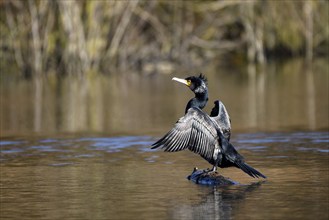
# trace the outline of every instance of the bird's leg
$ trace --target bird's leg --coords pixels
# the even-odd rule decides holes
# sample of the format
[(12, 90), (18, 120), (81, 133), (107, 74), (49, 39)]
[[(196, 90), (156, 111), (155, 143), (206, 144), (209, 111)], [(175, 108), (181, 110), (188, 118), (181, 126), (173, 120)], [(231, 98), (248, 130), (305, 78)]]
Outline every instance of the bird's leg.
[(217, 167), (218, 166), (214, 165), (211, 172), (216, 172), (217, 171)]

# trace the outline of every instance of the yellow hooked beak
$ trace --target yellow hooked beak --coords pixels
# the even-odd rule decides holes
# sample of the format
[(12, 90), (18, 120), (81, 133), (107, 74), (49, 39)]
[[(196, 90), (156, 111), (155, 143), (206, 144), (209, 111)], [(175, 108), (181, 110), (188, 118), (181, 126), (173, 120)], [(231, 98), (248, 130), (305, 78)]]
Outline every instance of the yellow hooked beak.
[(172, 80), (182, 83), (189, 87), (191, 84), (191, 80), (187, 80), (175, 77), (173, 78), (172, 79)]

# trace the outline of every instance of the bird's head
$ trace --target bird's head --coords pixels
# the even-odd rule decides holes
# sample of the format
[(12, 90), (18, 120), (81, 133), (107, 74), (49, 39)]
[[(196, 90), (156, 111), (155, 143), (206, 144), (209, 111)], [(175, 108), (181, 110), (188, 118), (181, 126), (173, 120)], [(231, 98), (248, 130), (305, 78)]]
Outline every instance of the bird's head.
[(200, 76), (191, 76), (184, 79), (179, 78), (175, 77), (171, 79), (184, 84), (188, 87), (196, 94), (200, 94), (207, 93), (208, 89), (207, 88), (207, 81), (206, 77), (202, 74), (198, 75)]

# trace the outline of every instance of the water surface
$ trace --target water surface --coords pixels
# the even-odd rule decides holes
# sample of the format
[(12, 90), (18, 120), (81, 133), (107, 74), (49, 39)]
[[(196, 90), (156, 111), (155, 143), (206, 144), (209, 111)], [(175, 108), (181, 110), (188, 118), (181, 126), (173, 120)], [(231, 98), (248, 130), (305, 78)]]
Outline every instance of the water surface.
[(258, 68), (252, 66), (240, 68), (236, 67), (218, 67), (211, 65), (193, 70), (176, 70), (170, 75), (157, 74), (144, 76), (132, 72), (106, 76), (100, 73), (82, 78), (75, 77), (57, 78), (53, 76), (43, 77), (32, 80), (11, 80), (4, 77), (0, 79), (0, 122), (0, 136), (10, 136), (38, 134), (78, 133), (102, 133), (114, 135), (132, 134), (139, 135), (151, 134), (156, 135), (166, 132), (175, 121), (184, 114), (186, 104), (193, 94), (188, 88), (171, 80), (172, 76), (185, 77), (203, 72), (209, 78), (209, 103), (205, 110), (209, 113), (213, 105), (213, 101), (219, 99), (223, 101), (231, 117), (234, 131), (266, 131), (299, 130), (321, 130), (329, 128), (329, 63), (325, 60), (316, 60), (312, 65), (308, 65), (299, 60), (294, 60), (286, 63), (269, 63), (266, 67)]
[(157, 139), (150, 136), (125, 136), (111, 137), (89, 136), (46, 138), (13, 138), (1, 140), (1, 218), (6, 219), (315, 219), (328, 219), (328, 188), (329, 178), (328, 154), (329, 132), (282, 132), (280, 133), (243, 133), (232, 135), (233, 143), (250, 164), (269, 177), (266, 181), (251, 178), (236, 168), (221, 169), (222, 174), (241, 183), (237, 186), (217, 187), (202, 186), (189, 182), (186, 178), (195, 166), (202, 168), (211, 167), (202, 158), (188, 151), (173, 153), (167, 153), (157, 150), (150, 150), (150, 144)]
[[(310, 65), (298, 60), (282, 63), (270, 63), (265, 67), (227, 67), (214, 65), (190, 71), (176, 70), (172, 75), (126, 73), (109, 75), (91, 74), (81, 78), (50, 75), (30, 80), (15, 79), (11, 74), (2, 74), (0, 80), (0, 165), (0, 199), (0, 219), (198, 219), (328, 219), (329, 115), (329, 66), (327, 60), (316, 60)], [(220, 169), (223, 175), (241, 183), (241, 185), (226, 187), (205, 187), (189, 182), (186, 178), (195, 167), (208, 168), (209, 164), (200, 157), (190, 152), (165, 153), (159, 150), (151, 150), (149, 146), (172, 127), (176, 120), (183, 115), (186, 103), (194, 95), (185, 87), (170, 80), (174, 76), (183, 77), (202, 72), (209, 78), (209, 103), (205, 111), (210, 112), (214, 100), (219, 99), (223, 101), (231, 117), (233, 130), (232, 142), (246, 159), (248, 163), (269, 177), (265, 182), (251, 178), (236, 168)]]

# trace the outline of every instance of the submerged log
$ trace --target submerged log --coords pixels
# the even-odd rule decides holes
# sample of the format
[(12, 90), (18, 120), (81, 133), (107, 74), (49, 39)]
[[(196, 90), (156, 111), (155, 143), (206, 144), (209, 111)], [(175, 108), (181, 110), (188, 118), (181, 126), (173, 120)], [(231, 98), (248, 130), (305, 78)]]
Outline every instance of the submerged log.
[(197, 184), (206, 185), (226, 186), (229, 185), (235, 185), (239, 184), (239, 183), (221, 175), (217, 172), (208, 172), (210, 171), (209, 169), (203, 170), (199, 170), (198, 168), (194, 168), (194, 169), (191, 174), (186, 178)]

